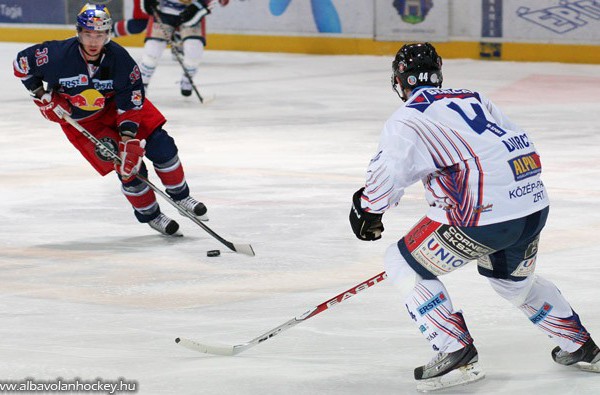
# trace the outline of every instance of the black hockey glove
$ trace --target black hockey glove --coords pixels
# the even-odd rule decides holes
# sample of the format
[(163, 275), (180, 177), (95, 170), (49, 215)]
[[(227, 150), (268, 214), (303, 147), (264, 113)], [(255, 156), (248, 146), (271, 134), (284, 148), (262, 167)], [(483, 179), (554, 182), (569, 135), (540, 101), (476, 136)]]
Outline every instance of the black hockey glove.
[(374, 214), (363, 211), (361, 204), (361, 199), (364, 189), (364, 187), (354, 193), (352, 201), (353, 203), (349, 216), (349, 220), (354, 233), (360, 240), (369, 241), (379, 240), (384, 229), (382, 221), (382, 214)]
[(195, 0), (182, 11), (180, 15), (180, 25), (187, 27), (192, 26), (200, 22), (206, 15), (210, 14), (210, 7), (205, 0)]
[(142, 3), (142, 7), (143, 11), (149, 15), (153, 15), (157, 10), (158, 6), (158, 0), (143, 0)]

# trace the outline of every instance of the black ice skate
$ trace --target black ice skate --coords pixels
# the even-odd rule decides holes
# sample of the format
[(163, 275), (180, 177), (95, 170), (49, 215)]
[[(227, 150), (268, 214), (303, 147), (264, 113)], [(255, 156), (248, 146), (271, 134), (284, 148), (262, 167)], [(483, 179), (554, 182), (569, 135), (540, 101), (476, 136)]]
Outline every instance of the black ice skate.
[(559, 364), (568, 366), (573, 365), (582, 370), (593, 372), (600, 373), (600, 350), (593, 340), (590, 338), (584, 345), (574, 352), (570, 353), (562, 350), (558, 347), (554, 348), (551, 353), (553, 360)]
[(180, 84), (181, 94), (186, 97), (187, 97), (191, 96), (193, 87), (192, 88), (192, 84), (188, 78), (184, 76), (181, 81)]
[(157, 217), (149, 222), (148, 223), (149, 226), (165, 236), (173, 236), (175, 237), (182, 236), (182, 234), (178, 232), (179, 226), (177, 222), (172, 219), (161, 213)]
[(417, 390), (423, 392), (432, 391), (455, 386), (467, 384), (484, 378), (485, 374), (478, 363), (478, 353), (474, 345), (470, 344), (464, 348), (450, 353), (438, 353), (428, 364), (418, 367), (414, 370), (414, 376), (417, 381)]
[(206, 206), (202, 203), (189, 196), (181, 200), (176, 201), (178, 205), (182, 207), (188, 212), (198, 217), (202, 221), (208, 221), (207, 210)]

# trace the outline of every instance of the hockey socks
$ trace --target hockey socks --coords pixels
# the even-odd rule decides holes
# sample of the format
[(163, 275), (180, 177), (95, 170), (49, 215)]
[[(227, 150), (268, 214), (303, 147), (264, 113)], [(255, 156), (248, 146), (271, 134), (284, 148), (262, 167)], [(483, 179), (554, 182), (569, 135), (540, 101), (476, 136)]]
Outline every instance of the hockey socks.
[(555, 341), (562, 351), (571, 353), (577, 350), (590, 339), (590, 335), (581, 323), (578, 315), (574, 312), (569, 304), (554, 284), (540, 276), (535, 276), (531, 289), (524, 302), (519, 308), (529, 319), (533, 324)]
[(465, 347), (473, 342), (461, 312), (455, 311), (447, 291), (441, 281), (436, 280), (421, 280), (414, 288), (405, 301), (405, 305), (411, 318), (416, 324), (423, 335), (429, 342), (433, 350), (437, 352), (453, 352)]

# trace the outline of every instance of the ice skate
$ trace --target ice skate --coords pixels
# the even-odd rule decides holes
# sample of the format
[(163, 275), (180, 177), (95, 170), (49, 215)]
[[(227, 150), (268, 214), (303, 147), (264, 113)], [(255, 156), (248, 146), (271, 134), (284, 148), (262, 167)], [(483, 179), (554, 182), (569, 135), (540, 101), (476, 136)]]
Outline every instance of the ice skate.
[(178, 237), (183, 235), (178, 232), (179, 226), (177, 222), (172, 219), (161, 213), (157, 217), (149, 222), (148, 223), (149, 226), (165, 236)]
[(207, 210), (206, 206), (202, 203), (189, 196), (181, 200), (176, 201), (179, 205), (183, 207), (189, 213), (194, 215), (202, 221), (208, 221)]
[(593, 340), (590, 338), (584, 345), (574, 352), (570, 353), (562, 350), (558, 347), (554, 348), (551, 354), (554, 361), (562, 365), (570, 366), (574, 365), (581, 370), (600, 373), (600, 350)]
[(193, 87), (190, 81), (187, 77), (183, 76), (180, 83), (181, 93), (183, 96), (187, 97), (191, 96)]
[(450, 353), (438, 353), (428, 364), (418, 367), (414, 370), (414, 376), (417, 381), (417, 390), (421, 392), (427, 392), (470, 383), (483, 379), (485, 375), (478, 362), (478, 353), (474, 345), (471, 344), (464, 348)]

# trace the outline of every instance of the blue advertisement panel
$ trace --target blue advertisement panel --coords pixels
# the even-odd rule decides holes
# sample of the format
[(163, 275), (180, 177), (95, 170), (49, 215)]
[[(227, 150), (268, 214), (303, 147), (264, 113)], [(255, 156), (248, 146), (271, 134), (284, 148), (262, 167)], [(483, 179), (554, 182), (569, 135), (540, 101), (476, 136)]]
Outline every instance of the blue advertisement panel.
[(63, 24), (67, 23), (66, 18), (66, 0), (0, 0), (0, 23), (14, 23), (19, 24), (26, 23), (49, 24)]

